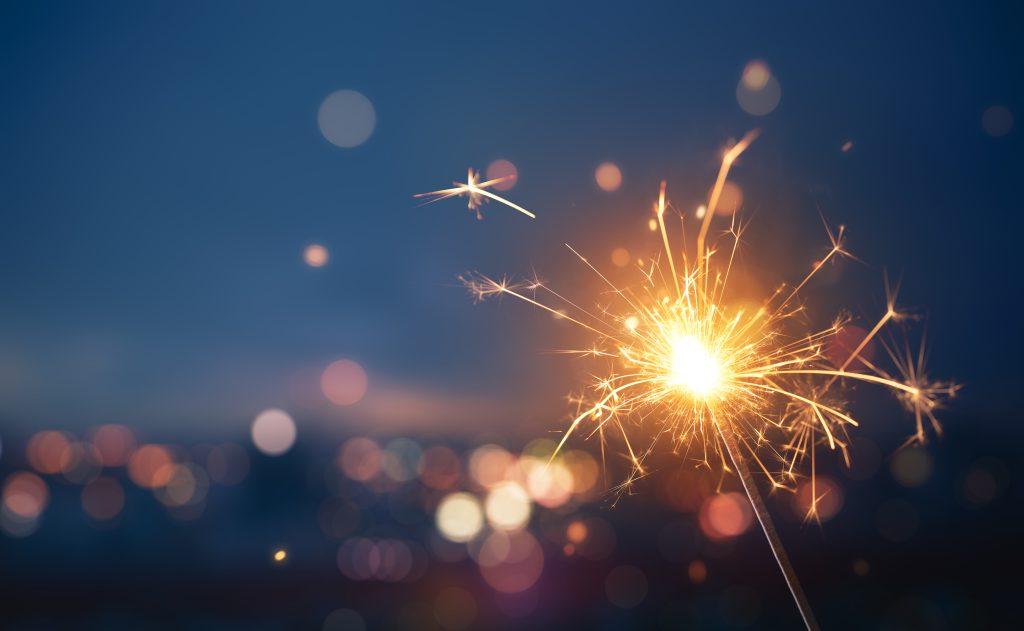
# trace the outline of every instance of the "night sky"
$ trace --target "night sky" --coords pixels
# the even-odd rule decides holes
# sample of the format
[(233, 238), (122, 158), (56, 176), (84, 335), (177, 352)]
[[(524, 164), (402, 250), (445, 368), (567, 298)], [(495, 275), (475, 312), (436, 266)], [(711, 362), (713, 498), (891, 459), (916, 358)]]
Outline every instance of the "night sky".
[[(1000, 6), (808, 7), (636, 7), (597, 3), (575, 10), (516, 5), (374, 7), (352, 3), (304, 8), (238, 4), (112, 5), (105, 7), (38, 3), (5, 7), (2, 31), (2, 192), (0, 358), (4, 423), (21, 427), (117, 420), (167, 432), (234, 431), (262, 407), (299, 403), (287, 384), (341, 356), (365, 365), (372, 384), (433, 392), (446, 400), (479, 397), (515, 407), (530, 397), (530, 412), (539, 415), (562, 385), (524, 375), (548, 342), (536, 319), (521, 327), (495, 310), (474, 308), (454, 280), (464, 270), (517, 274), (573, 264), (559, 245), (566, 241), (610, 251), (606, 234), (641, 235), (658, 180), (665, 177), (681, 199), (700, 199), (711, 180), (720, 147), (756, 125), (765, 132), (735, 174), (757, 225), (786, 220), (811, 259), (825, 243), (817, 213), (849, 227), (851, 249), (874, 269), (902, 275), (906, 303), (929, 312), (936, 371), (963, 380), (971, 407), (1006, 412), (1017, 360), (1005, 352), (1022, 344), (1012, 317), (1020, 287), (1014, 250), (1019, 234), (1019, 133), (993, 139), (982, 129), (982, 113), (993, 104), (1015, 110), (1020, 98), (1019, 24)], [(541, 213), (537, 222), (494, 209), (479, 223), (456, 201), (419, 208), (410, 195), (440, 187), (498, 158), (513, 160), (520, 172), (513, 198)], [(378, 120), (370, 140), (352, 150), (334, 147), (318, 132), (317, 109), (326, 96), (339, 89), (356, 89), (372, 101)], [(736, 103), (735, 87), (745, 62), (766, 59), (781, 85), (781, 103), (766, 117), (747, 116)], [(590, 173), (604, 159), (620, 164), (624, 186), (611, 196), (597, 189)], [(332, 255), (326, 268), (312, 270), (302, 264), (302, 247), (323, 243)], [(883, 285), (850, 297), (848, 307), (869, 314)]]

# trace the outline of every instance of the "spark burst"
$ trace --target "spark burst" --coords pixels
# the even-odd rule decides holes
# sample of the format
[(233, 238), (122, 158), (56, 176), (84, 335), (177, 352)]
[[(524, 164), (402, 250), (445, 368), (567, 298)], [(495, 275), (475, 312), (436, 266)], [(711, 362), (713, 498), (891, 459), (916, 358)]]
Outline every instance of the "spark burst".
[(447, 199), (465, 195), (468, 200), (468, 208), (476, 213), (477, 219), (483, 219), (481, 209), (483, 204), (489, 199), (503, 204), (533, 219), (537, 216), (530, 211), (485, 189), (509, 180), (516, 176), (506, 176), (479, 182), (479, 174), (471, 168), (468, 171), (466, 182), (453, 182), (453, 187), (425, 193), (414, 195), (415, 198), (427, 198), (426, 205)]
[[(659, 444), (710, 469), (738, 474), (807, 627), (816, 628), (814, 617), (759, 491), (751, 468), (768, 480), (772, 491), (794, 488), (799, 479), (808, 477), (812, 490), (807, 519), (817, 519), (816, 455), (820, 448), (841, 453), (849, 467), (850, 431), (860, 425), (846, 407), (851, 384), (859, 383), (883, 388), (894, 394), (915, 419), (916, 430), (907, 443), (925, 442), (928, 430), (941, 431), (936, 413), (959, 386), (931, 380), (926, 374), (924, 345), (916, 352), (891, 329), (911, 319), (896, 307), (896, 292), (887, 286), (886, 309), (871, 329), (840, 362), (826, 351), (850, 320), (840, 315), (828, 327), (809, 330), (802, 295), (812, 278), (831, 262), (850, 255), (845, 248), (845, 229), (825, 229), (831, 246), (795, 286), (780, 285), (758, 308), (732, 307), (726, 297), (745, 225), (733, 216), (728, 230), (712, 243), (707, 242), (710, 227), (731, 167), (758, 135), (755, 129), (725, 153), (693, 242), (686, 240), (687, 218), (677, 212), (679, 228), (670, 231), (665, 221), (670, 209), (663, 181), (654, 210), (663, 251), (637, 264), (638, 283), (620, 288), (571, 245), (568, 250), (604, 285), (607, 303), (591, 309), (560, 294), (538, 279), (518, 282), (472, 273), (460, 278), (477, 300), (508, 295), (565, 320), (593, 335), (592, 347), (568, 351), (596, 363), (594, 380), (575, 401), (577, 409), (560, 440), (556, 454), (577, 432), (599, 437), (603, 453), (608, 437), (620, 439), (632, 470), (619, 488), (625, 490), (648, 472), (645, 462)], [(528, 211), (482, 190), (490, 182), (475, 184), (472, 170), (466, 184), (428, 194), (438, 199), (467, 194), (473, 209), (481, 193), (533, 217)], [(876, 339), (883, 343), (891, 368), (869, 361), (864, 351)]]

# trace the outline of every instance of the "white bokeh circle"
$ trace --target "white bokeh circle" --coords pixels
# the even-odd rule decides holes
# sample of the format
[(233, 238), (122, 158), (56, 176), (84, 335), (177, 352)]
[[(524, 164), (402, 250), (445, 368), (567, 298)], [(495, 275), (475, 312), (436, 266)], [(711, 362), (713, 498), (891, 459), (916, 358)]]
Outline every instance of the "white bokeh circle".
[(267, 409), (260, 413), (253, 422), (251, 428), (251, 437), (258, 450), (267, 455), (278, 456), (288, 451), (295, 442), (297, 432), (295, 424), (290, 415), (279, 409)]

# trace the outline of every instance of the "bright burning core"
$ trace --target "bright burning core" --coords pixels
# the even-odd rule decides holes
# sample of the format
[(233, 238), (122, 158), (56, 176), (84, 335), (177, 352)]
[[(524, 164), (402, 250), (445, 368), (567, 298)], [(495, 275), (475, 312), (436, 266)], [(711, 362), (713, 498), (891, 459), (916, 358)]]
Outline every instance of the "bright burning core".
[(710, 395), (718, 388), (722, 381), (722, 369), (719, 361), (695, 335), (679, 335), (672, 342), (671, 372), (669, 376), (669, 383), (674, 386), (682, 388), (695, 397), (704, 398)]

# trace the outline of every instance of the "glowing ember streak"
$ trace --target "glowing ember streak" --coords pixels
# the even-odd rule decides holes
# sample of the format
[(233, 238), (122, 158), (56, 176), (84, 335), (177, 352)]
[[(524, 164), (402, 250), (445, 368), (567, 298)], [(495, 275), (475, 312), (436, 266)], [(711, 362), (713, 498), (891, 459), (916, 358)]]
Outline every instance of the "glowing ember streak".
[(454, 187), (426, 193), (416, 194), (414, 198), (429, 198), (426, 204), (432, 203), (453, 197), (465, 195), (468, 199), (468, 208), (476, 213), (478, 219), (482, 219), (481, 207), (488, 199), (496, 201), (522, 213), (531, 218), (537, 218), (534, 213), (485, 189), (515, 178), (516, 176), (512, 175), (496, 178), (478, 183), (479, 174), (472, 169), (468, 169), (467, 182), (453, 182)]
[[(592, 309), (555, 291), (539, 280), (515, 282), (470, 273), (460, 278), (476, 299), (509, 295), (579, 326), (595, 337), (589, 349), (566, 351), (596, 363), (595, 378), (584, 395), (571, 399), (578, 407), (559, 443), (558, 450), (579, 430), (599, 438), (603, 455), (609, 437), (619, 437), (632, 470), (617, 490), (624, 492), (646, 474), (645, 461), (659, 444), (667, 444), (673, 452), (693, 459), (705, 467), (738, 474), (808, 628), (817, 626), (750, 470), (763, 474), (773, 489), (794, 490), (799, 477), (809, 476), (812, 490), (807, 519), (816, 519), (819, 497), (815, 482), (815, 464), (818, 447), (840, 452), (849, 466), (849, 430), (859, 425), (846, 409), (845, 397), (854, 383), (883, 387), (892, 393), (915, 417), (916, 431), (908, 442), (924, 442), (927, 427), (940, 431), (936, 413), (959, 387), (952, 383), (931, 381), (926, 375), (924, 349), (912, 353), (908, 343), (885, 342), (879, 336), (895, 324), (910, 320), (895, 307), (895, 291), (888, 291), (887, 311), (841, 362), (827, 356), (824, 350), (850, 319), (842, 315), (820, 330), (808, 328), (800, 293), (825, 265), (846, 255), (843, 226), (835, 232), (825, 226), (832, 247), (793, 288), (781, 285), (757, 308), (736, 308), (729, 303), (728, 283), (744, 226), (733, 216), (728, 230), (715, 242), (708, 244), (709, 229), (732, 165), (759, 134), (755, 129), (726, 152), (700, 221), (694, 248), (687, 254), (686, 218), (679, 214), (681, 247), (673, 247), (665, 217), (670, 208), (663, 181), (654, 207), (665, 260), (650, 255), (637, 260), (638, 284), (620, 289), (571, 246), (566, 246), (605, 286), (600, 307)], [(862, 354), (873, 340), (882, 340), (893, 367), (878, 366)], [(432, 194), (447, 197), (468, 193), (473, 208), (476, 185), (471, 171), (468, 184)], [(809, 461), (808, 473), (800, 466)]]

